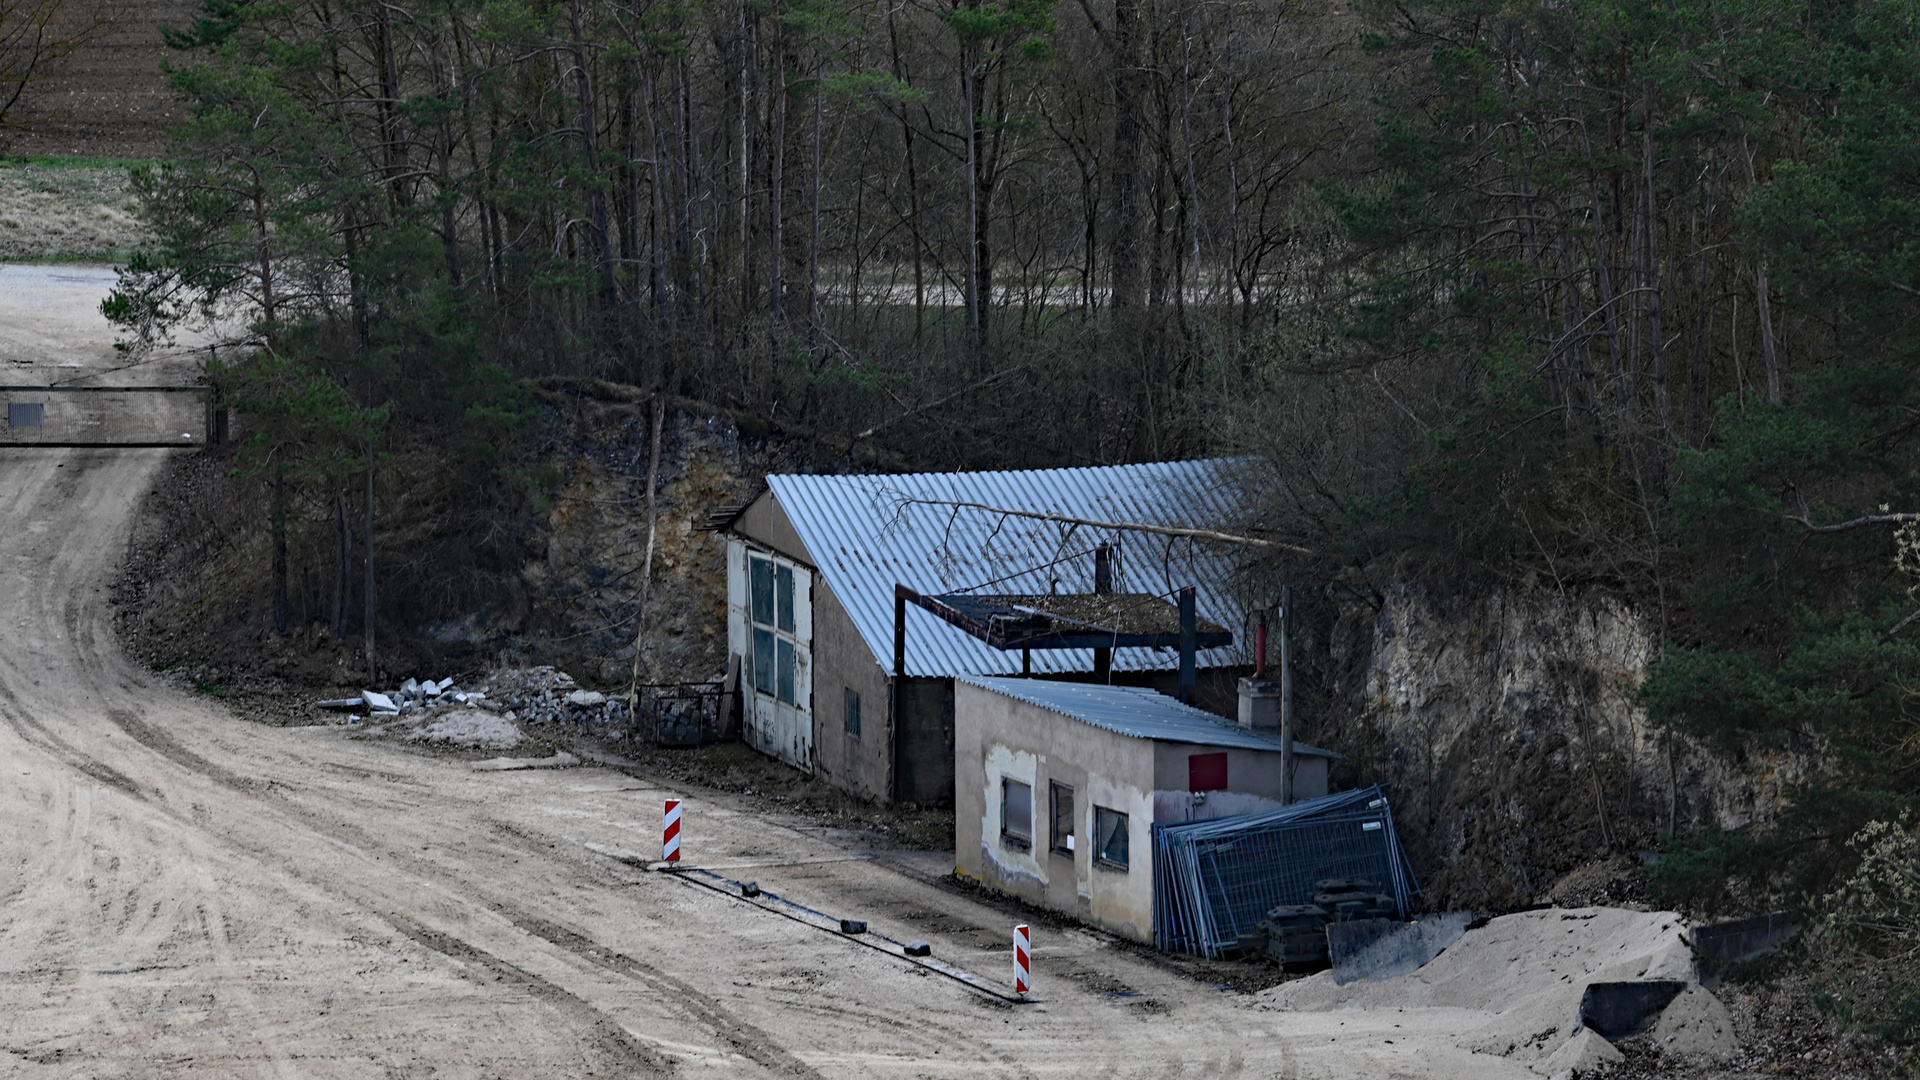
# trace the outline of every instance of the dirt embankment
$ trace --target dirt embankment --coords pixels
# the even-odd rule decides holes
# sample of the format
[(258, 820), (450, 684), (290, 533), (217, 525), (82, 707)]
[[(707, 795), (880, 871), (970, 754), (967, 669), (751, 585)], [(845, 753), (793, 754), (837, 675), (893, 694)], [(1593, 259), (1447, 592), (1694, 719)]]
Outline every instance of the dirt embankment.
[[(595, 383), (546, 386), (538, 390), (547, 422), (530, 456), (555, 471), (553, 482), (527, 499), (528, 511), (516, 520), (480, 521), (480, 528), (512, 531), (513, 563), (453, 576), (441, 554), (462, 547), (472, 523), (438, 498), (447, 463), (427, 447), (384, 458), (377, 485), (375, 532), (380, 686), (416, 677), (463, 676), (498, 667), (553, 665), (593, 688), (623, 692), (633, 676), (646, 555), (650, 398), (634, 388)], [(358, 492), (350, 503), (353, 555), (347, 586), (346, 634), (330, 633), (338, 591), (334, 508), (330, 492), (301, 492), (288, 533), (289, 625), (284, 633), (273, 630), (272, 551), (261, 482), (232, 449), (171, 461), (144, 506), (116, 592), (122, 633), (140, 658), (210, 693), (296, 700), (364, 688), (364, 541)], [(658, 484), (653, 581), (638, 651), (643, 684), (719, 678), (725, 668), (724, 565), (721, 543), (699, 527), (714, 508), (749, 498), (766, 472), (820, 467), (817, 447), (778, 440), (749, 442), (725, 419), (677, 407), (666, 412)]]

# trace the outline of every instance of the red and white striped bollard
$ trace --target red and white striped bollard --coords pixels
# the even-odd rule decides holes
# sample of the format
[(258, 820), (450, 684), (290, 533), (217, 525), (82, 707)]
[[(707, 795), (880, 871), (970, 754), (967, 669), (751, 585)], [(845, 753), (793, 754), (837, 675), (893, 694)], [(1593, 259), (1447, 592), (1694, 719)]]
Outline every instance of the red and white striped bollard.
[(676, 865), (680, 860), (681, 800), (677, 799), (665, 799), (663, 841), (663, 861)]
[(1031, 980), (1031, 960), (1030, 927), (1024, 923), (1014, 928), (1015, 991), (1023, 995), (1029, 991)]

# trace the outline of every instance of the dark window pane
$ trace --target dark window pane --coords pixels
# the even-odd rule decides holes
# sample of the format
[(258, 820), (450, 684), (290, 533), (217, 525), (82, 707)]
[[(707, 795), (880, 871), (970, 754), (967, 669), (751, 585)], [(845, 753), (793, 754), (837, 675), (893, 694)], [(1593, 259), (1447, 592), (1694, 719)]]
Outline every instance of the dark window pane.
[(1074, 793), (1072, 788), (1058, 783), (1050, 783), (1051, 819), (1050, 843), (1054, 851), (1071, 854), (1075, 849), (1074, 804)]
[(762, 625), (773, 625), (775, 616), (773, 564), (768, 559), (750, 558), (750, 570), (751, 620)]
[(844, 696), (845, 730), (850, 734), (858, 737), (861, 733), (861, 702), (860, 695), (851, 689), (845, 689)]
[(1002, 833), (1008, 837), (1030, 843), (1032, 838), (1033, 807), (1031, 786), (1017, 781), (1003, 779), (1002, 820)]
[(794, 605), (794, 576), (792, 567), (780, 564), (775, 571), (775, 591), (777, 611), (777, 626), (781, 631), (794, 632), (796, 628)]
[(775, 636), (770, 630), (754, 629), (752, 633), (753, 645), (753, 683), (756, 690), (762, 693), (773, 694), (775, 690)]
[(792, 704), (797, 704), (796, 695), (795, 646), (791, 643), (780, 639), (777, 643), (778, 657), (778, 676), (777, 697), (782, 701)]
[(1099, 859), (1105, 862), (1124, 866), (1129, 864), (1129, 822), (1128, 815), (1104, 808), (1095, 807), (1095, 825)]

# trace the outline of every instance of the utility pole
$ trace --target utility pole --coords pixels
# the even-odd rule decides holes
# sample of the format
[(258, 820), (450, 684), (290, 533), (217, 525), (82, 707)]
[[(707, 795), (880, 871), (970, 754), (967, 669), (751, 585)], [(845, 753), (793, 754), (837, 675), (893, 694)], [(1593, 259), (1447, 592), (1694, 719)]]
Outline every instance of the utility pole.
[(1281, 800), (1284, 805), (1294, 801), (1294, 775), (1295, 771), (1292, 674), (1291, 667), (1292, 596), (1293, 584), (1283, 585), (1280, 618), (1280, 728), (1282, 781), (1281, 786)]

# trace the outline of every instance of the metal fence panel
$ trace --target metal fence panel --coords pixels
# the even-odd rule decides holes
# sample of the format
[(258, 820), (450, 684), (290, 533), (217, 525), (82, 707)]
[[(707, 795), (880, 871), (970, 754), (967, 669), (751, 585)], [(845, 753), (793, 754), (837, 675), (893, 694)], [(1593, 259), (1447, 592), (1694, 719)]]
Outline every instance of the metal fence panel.
[(1376, 786), (1299, 803), (1275, 811), (1188, 823), (1153, 825), (1156, 941), (1161, 948), (1216, 957), (1236, 945), (1240, 935), (1252, 933), (1275, 905), (1310, 903), (1316, 881), (1333, 878), (1362, 878), (1381, 882), (1404, 919), (1420, 889), (1401, 845), (1384, 791)]
[(215, 441), (214, 409), (210, 405), (208, 387), (190, 387), (0, 386), (0, 402), (6, 405), (6, 425), (0, 428), (0, 446), (89, 447), (196, 446)]

